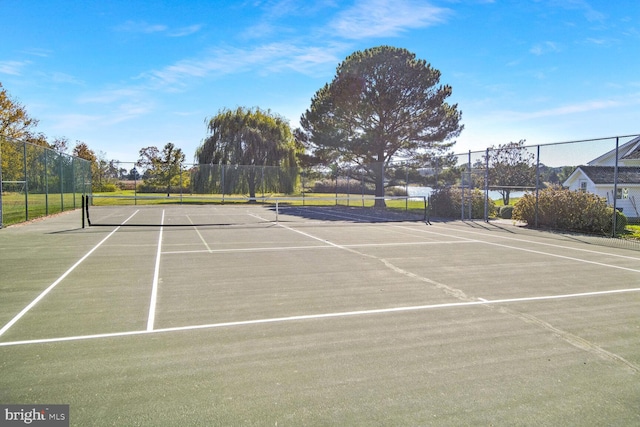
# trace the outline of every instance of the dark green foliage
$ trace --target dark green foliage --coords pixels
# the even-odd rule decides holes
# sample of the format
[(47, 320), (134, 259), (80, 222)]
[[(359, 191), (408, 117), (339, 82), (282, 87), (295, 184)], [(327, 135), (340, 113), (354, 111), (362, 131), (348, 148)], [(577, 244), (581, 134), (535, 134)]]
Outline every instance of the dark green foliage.
[(620, 211), (616, 211), (616, 233), (614, 234), (618, 235), (625, 232), (626, 227), (628, 224), (628, 220), (626, 216)]
[[(539, 192), (537, 219), (539, 227), (580, 232), (610, 234), (613, 226), (613, 208), (607, 205), (606, 200), (591, 193), (554, 188), (548, 188)], [(513, 215), (514, 219), (525, 221), (530, 225), (534, 225), (536, 220), (536, 201), (535, 194), (525, 194), (514, 206)], [(618, 211), (616, 232), (624, 231), (627, 222), (625, 216)]]
[(366, 173), (375, 184), (376, 195), (383, 196), (385, 171), (393, 158), (398, 156), (413, 157), (423, 152), (438, 153), (446, 152), (454, 143), (450, 140), (458, 135), (462, 129), (460, 122), (461, 116), (456, 104), (452, 105), (445, 102), (452, 92), (451, 86), (440, 85), (441, 73), (407, 50), (388, 46), (382, 46), (355, 52), (339, 65), (335, 78), (314, 95), (311, 106), (300, 119), (302, 129), (297, 132), (297, 137), (320, 163), (351, 162), (367, 166)]
[(510, 205), (506, 205), (508, 206), (501, 206), (498, 214), (500, 218), (505, 219), (512, 219), (513, 211), (514, 207)]
[[(456, 218), (458, 219), (462, 217), (462, 191), (457, 188), (444, 188), (436, 191), (431, 195), (429, 203), (430, 214), (432, 217), (449, 218)], [(469, 190), (465, 190), (465, 218), (468, 218), (468, 198), (471, 197), (471, 219), (484, 219), (485, 198), (484, 193), (478, 189), (474, 189), (469, 195)], [(493, 215), (495, 211), (495, 205), (493, 201), (488, 201), (489, 216)]]
[(219, 111), (217, 115), (209, 120), (208, 127), (209, 135), (196, 152), (196, 158), (200, 165), (206, 165), (210, 167), (200, 167), (194, 171), (193, 182), (194, 189), (198, 192), (247, 193), (253, 198), (258, 191), (280, 192), (289, 193), (293, 192), (297, 181), (296, 168), (296, 154), (301, 153), (302, 147), (297, 146), (288, 123), (286, 119), (268, 110), (262, 110), (258, 108), (250, 109), (240, 107), (234, 110), (224, 109)]

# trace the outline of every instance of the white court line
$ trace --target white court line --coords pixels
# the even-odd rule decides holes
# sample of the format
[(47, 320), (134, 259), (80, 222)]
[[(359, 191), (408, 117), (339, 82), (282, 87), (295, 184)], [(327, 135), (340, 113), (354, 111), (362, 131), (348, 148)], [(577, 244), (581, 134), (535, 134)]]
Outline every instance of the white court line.
[[(292, 246), (288, 247), (284, 246), (272, 247), (237, 248), (217, 249), (204, 250), (166, 251), (162, 255), (173, 254), (206, 253), (222, 253), (245, 252), (285, 251), (295, 250), (320, 249), (330, 249), (333, 247), (324, 245), (313, 245), (311, 246)], [(459, 244), (482, 243), (479, 241), (448, 241), (426, 242), (409, 242), (387, 243), (374, 243), (352, 244), (342, 245), (346, 248), (382, 247), (405, 246), (419, 246), (430, 245), (453, 244)]]
[(0, 342), (0, 347), (35, 344), (66, 342), (105, 338), (111, 338), (152, 334), (234, 327), (308, 320), (362, 316), (378, 314), (410, 312), (411, 311), (422, 311), (438, 309), (514, 303), (530, 302), (609, 295), (618, 294), (640, 292), (640, 288), (623, 289), (570, 294), (488, 300), (482, 299), (475, 301), (470, 301), (389, 308), (327, 313), (250, 320), (186, 326), (148, 330), (142, 330), (55, 338), (40, 339), (6, 342)]
[(154, 270), (154, 274), (152, 286), (152, 290), (149, 311), (147, 325), (147, 331), (152, 331), (154, 327), (157, 298), (159, 277), (160, 263), (162, 243), (164, 219), (166, 211), (162, 210), (161, 225), (159, 234), (156, 261)]
[[(589, 264), (638, 273), (640, 273), (640, 269), (636, 269), (625, 267), (594, 261), (546, 252), (498, 243), (462, 237), (425, 230), (419, 229), (418, 231), (423, 233), (439, 235), (451, 238), (451, 237), (471, 242), (478, 242), (489, 245), (516, 250), (548, 256), (563, 259)], [(512, 238), (504, 236), (496, 236), (504, 239), (513, 240), (525, 243), (543, 245), (563, 249), (570, 249), (606, 256), (616, 256), (615, 254), (611, 254), (604, 252), (589, 250), (567, 246), (538, 242), (528, 240)], [(638, 258), (620, 255), (621, 258), (637, 260)], [(411, 229), (409, 227), (403, 226), (396, 227)], [(487, 234), (470, 232), (485, 236)]]
[(202, 235), (197, 227), (194, 223), (189, 215), (187, 215), (187, 217), (193, 226), (196, 232), (207, 249), (208, 252), (212, 252), (211, 248), (210, 247)]
[[(588, 249), (572, 247), (544, 242), (540, 242), (495, 234), (490, 234), (489, 236), (497, 237), (501, 239), (527, 243), (558, 248), (563, 249), (567, 249), (600, 255), (605, 255), (607, 256), (640, 261), (640, 257), (635, 257), (624, 255), (616, 254)], [(466, 230), (456, 230), (464, 233), (471, 234), (480, 235), (484, 237), (488, 237), (488, 234), (483, 232)], [(440, 235), (461, 239), (465, 239), (462, 237), (454, 236), (446, 234), (442, 234)], [(449, 229), (435, 224), (432, 227)]]
[[(3, 327), (0, 331), (0, 337), (8, 330), (40, 301), (61, 282), (86, 259), (108, 239), (120, 229), (120, 226), (118, 226), (79, 260), (64, 273), (37, 297)], [(133, 216), (137, 214), (139, 210), (136, 210), (133, 214), (126, 219), (122, 224), (124, 224), (130, 220)]]

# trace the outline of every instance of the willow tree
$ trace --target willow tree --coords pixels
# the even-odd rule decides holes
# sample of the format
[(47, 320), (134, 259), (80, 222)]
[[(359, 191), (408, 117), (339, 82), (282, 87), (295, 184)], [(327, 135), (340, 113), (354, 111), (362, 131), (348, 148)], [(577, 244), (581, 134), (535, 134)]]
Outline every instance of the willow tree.
[[(388, 46), (380, 46), (351, 54), (338, 66), (336, 75), (331, 83), (327, 84), (313, 96), (311, 106), (302, 116), (300, 121), (303, 132), (298, 133), (308, 149), (323, 163), (348, 162), (360, 165), (375, 184), (375, 196), (384, 196), (384, 171), (393, 157), (415, 158), (431, 154), (444, 153), (456, 142), (451, 140), (460, 134), (463, 127), (460, 123), (461, 114), (457, 109), (457, 105), (449, 105), (445, 101), (452, 93), (451, 86), (439, 84), (441, 73), (407, 50)], [(384, 207), (384, 200), (378, 199), (375, 204)]]
[[(215, 116), (208, 121), (208, 135), (201, 146), (196, 150), (196, 160), (201, 165), (224, 165), (243, 166), (245, 172), (243, 176), (246, 182), (250, 198), (254, 202), (256, 195), (256, 189), (264, 171), (263, 167), (268, 166), (292, 168), (296, 165), (296, 159), (297, 147), (287, 120), (280, 116), (269, 111), (256, 108), (251, 109), (240, 107), (234, 110), (223, 109)], [(292, 191), (290, 174), (288, 177), (289, 185), (286, 191)]]

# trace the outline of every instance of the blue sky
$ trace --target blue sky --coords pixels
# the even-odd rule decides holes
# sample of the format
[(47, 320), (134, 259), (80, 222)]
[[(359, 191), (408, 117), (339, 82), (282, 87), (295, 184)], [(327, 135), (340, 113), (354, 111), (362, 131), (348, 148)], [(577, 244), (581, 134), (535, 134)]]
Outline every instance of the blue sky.
[(136, 161), (140, 148), (175, 143), (191, 162), (196, 148), (206, 136), (205, 120), (224, 108), (259, 106), (287, 117), (294, 128), (317, 90), (333, 79), (337, 65), (352, 52), (383, 44), (406, 48), (442, 72), (441, 83), (452, 85), (453, 94), (449, 101), (458, 104), (465, 127), (454, 148), (456, 154), (523, 139), (532, 144), (640, 133), (640, 0), (245, 0), (140, 1), (130, 0), (0, 0), (0, 81), (13, 98), (23, 104), (31, 116), (41, 120), (37, 129), (50, 137), (68, 137), (72, 149), (78, 139), (109, 160)]

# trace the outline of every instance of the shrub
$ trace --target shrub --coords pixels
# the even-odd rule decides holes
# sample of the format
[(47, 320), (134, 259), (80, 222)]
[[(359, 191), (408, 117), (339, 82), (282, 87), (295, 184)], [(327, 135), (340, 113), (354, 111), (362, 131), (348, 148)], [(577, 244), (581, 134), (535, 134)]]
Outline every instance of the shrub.
[[(593, 233), (610, 233), (612, 229), (613, 208), (609, 207), (604, 199), (592, 193), (555, 188), (547, 188), (539, 192), (537, 218), (538, 226), (555, 229)], [(533, 226), (536, 220), (536, 202), (535, 195), (530, 193), (524, 195), (515, 205), (513, 211), (513, 218), (524, 221)], [(622, 213), (618, 213), (617, 232), (623, 230), (626, 225), (626, 218)]]
[[(435, 217), (448, 218), (460, 218), (462, 215), (462, 193), (460, 189), (456, 188), (443, 188), (433, 192), (429, 200), (429, 206), (431, 215)], [(474, 189), (471, 194), (472, 206), (471, 219), (484, 219), (484, 214), (485, 198), (483, 192), (478, 189)], [(489, 199), (488, 204), (489, 211), (488, 213), (490, 217), (495, 214), (495, 205), (493, 201)], [(468, 217), (468, 205), (465, 201), (466, 206), (465, 217)], [(469, 191), (465, 190), (465, 198), (469, 197)]]
[[(623, 233), (625, 231), (628, 224), (628, 220), (626, 216), (620, 211), (618, 211), (620, 210), (616, 211), (616, 235)], [(612, 215), (609, 216), (612, 217)]]
[(360, 181), (354, 179), (350, 180), (341, 178), (336, 181), (335, 179), (322, 179), (314, 182), (312, 191), (315, 193), (328, 193), (333, 194), (337, 193), (350, 194), (360, 194), (362, 193), (371, 195), (375, 193), (375, 189), (371, 186), (365, 184), (364, 191)]
[(97, 184), (97, 183), (93, 185), (92, 190), (94, 192), (98, 192), (102, 193), (107, 192), (116, 192), (117, 190), (116, 184), (112, 183), (107, 183)]
[(510, 205), (506, 205), (508, 206), (501, 206), (498, 213), (499, 217), (503, 219), (512, 219), (512, 216), (514, 207)]

